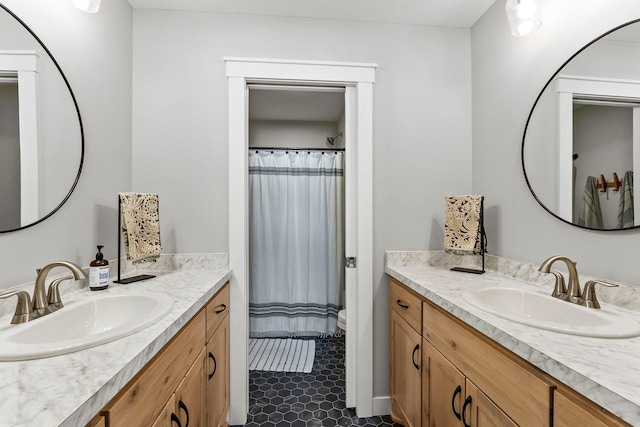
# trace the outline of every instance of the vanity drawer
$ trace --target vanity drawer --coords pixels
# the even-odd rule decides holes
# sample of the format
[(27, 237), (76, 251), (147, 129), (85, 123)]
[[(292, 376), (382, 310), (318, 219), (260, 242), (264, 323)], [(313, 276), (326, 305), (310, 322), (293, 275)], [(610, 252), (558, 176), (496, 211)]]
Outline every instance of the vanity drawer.
[(591, 427), (631, 427), (631, 425), (618, 418), (594, 403), (583, 396), (561, 385), (555, 392), (554, 397), (554, 427), (588, 426)]
[(553, 380), (522, 359), (498, 345), (469, 326), (430, 303), (425, 302), (423, 306), (423, 336), (480, 389), (504, 412), (521, 427), (551, 426), (553, 389), (555, 388)]
[(208, 303), (206, 307), (207, 337), (207, 342), (211, 337), (229, 311), (230, 301), (229, 284), (227, 283), (220, 289)]
[(422, 301), (421, 297), (411, 291), (404, 285), (392, 278), (390, 281), (390, 307), (396, 312), (416, 331), (420, 333), (421, 329), (422, 309)]

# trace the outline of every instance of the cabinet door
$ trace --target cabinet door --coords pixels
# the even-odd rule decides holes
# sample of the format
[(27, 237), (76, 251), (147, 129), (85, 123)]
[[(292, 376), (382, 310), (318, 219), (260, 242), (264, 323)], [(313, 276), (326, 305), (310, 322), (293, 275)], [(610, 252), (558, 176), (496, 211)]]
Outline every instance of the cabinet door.
[(466, 379), (466, 395), (463, 407), (463, 424), (475, 427), (518, 427), (515, 423), (501, 410), (481, 391), (470, 381)]
[(106, 427), (106, 420), (104, 416), (102, 415), (97, 415), (85, 426), (88, 427)]
[(175, 411), (180, 421), (181, 427), (197, 427), (205, 425), (205, 396), (206, 392), (205, 371), (205, 349), (203, 348), (176, 391), (175, 396), (176, 404)]
[(173, 394), (167, 403), (158, 417), (152, 425), (152, 427), (182, 427), (178, 421), (172, 421), (178, 419), (174, 411), (176, 407), (175, 400), (175, 394)]
[(207, 426), (214, 427), (226, 426), (227, 413), (229, 408), (229, 319), (228, 315), (220, 324), (207, 345), (207, 388), (206, 392), (207, 406)]
[(424, 350), (426, 354), (423, 362), (427, 364), (428, 378), (423, 379), (423, 386), (428, 398), (423, 404), (429, 406), (425, 409), (428, 423), (423, 422), (423, 426), (436, 427), (462, 427), (462, 409), (464, 404), (465, 390), (465, 377), (446, 358), (430, 345), (425, 343)]
[(393, 310), (391, 316), (390, 354), (391, 372), (390, 380), (392, 404), (392, 417), (400, 422), (406, 427), (417, 427), (421, 425), (421, 367), (421, 336)]
[(203, 360), (205, 343), (206, 327), (204, 311), (200, 311), (154, 358), (105, 408), (103, 412), (108, 414), (108, 427), (116, 427), (147, 426), (152, 425), (173, 393), (183, 380), (186, 372), (193, 365), (195, 360)]

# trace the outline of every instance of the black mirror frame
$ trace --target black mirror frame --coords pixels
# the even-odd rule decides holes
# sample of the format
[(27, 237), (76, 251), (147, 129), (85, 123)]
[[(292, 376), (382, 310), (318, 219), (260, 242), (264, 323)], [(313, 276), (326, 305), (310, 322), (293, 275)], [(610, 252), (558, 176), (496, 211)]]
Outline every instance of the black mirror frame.
[(40, 223), (50, 217), (59, 210), (70, 197), (76, 187), (80, 177), (83, 167), (85, 147), (84, 140), (84, 130), (81, 116), (77, 101), (66, 76), (58, 63), (49, 50), (37, 35), (32, 31), (28, 25), (2, 3), (0, 3), (0, 7), (10, 15), (26, 29), (34, 38), (47, 54), (60, 74), (68, 90), (74, 105), (77, 114), (81, 139), (81, 148), (80, 161), (77, 174), (71, 188), (61, 202), (50, 212), (35, 222), (12, 229), (4, 230), (0, 230), (0, 234), (12, 232), (28, 228)]
[(565, 61), (549, 79), (543, 87), (534, 102), (526, 121), (523, 134), (521, 148), (521, 164), (525, 180), (530, 192), (539, 205), (550, 214), (557, 219), (565, 223), (575, 227), (587, 230), (607, 232), (614, 231), (626, 231), (639, 229), (640, 225), (632, 227), (620, 229), (615, 228), (601, 229), (586, 227), (568, 221), (562, 218), (545, 206), (535, 193), (532, 187), (526, 172), (524, 151), (527, 131), (534, 111), (538, 103), (544, 92), (564, 67), (579, 54), (596, 42), (614, 32), (629, 25), (640, 22), (639, 18), (618, 26), (604, 33), (591, 41), (580, 49)]

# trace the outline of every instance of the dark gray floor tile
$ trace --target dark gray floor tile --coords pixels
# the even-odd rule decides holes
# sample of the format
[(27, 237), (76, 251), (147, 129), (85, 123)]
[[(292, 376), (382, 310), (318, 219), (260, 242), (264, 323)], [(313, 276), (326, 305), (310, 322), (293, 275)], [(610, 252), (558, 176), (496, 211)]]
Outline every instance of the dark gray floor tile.
[(392, 422), (390, 416), (363, 418), (358, 418), (353, 410), (345, 406), (345, 373), (344, 364), (345, 344), (344, 337), (330, 337), (321, 339), (316, 338), (316, 354), (311, 374), (255, 371), (249, 372), (249, 398), (250, 408), (246, 427), (295, 427), (382, 426), (399, 427), (400, 425)]

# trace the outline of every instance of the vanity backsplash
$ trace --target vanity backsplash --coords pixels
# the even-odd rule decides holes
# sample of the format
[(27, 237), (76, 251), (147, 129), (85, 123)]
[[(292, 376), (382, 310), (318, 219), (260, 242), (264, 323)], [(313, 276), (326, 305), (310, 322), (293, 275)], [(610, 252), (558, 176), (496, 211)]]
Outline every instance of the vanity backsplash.
[[(121, 274), (124, 278), (134, 272), (149, 272), (156, 275), (177, 270), (206, 270), (217, 271), (229, 268), (229, 257), (227, 253), (183, 253), (179, 254), (162, 254), (156, 262), (133, 264), (129, 261), (122, 259)], [(64, 295), (88, 288), (88, 281), (84, 280), (80, 281), (66, 280), (60, 284), (59, 289), (64, 300)], [(13, 297), (6, 299), (0, 299), (0, 317), (13, 315), (16, 307), (16, 301)], [(24, 290), (31, 294), (34, 288), (36, 274), (34, 270), (34, 281), (18, 285), (14, 287), (0, 290), (1, 293), (11, 290)], [(110, 281), (117, 280), (118, 274), (118, 262), (110, 259), (109, 264)], [(61, 270), (61, 274), (55, 275), (51, 274), (47, 278), (47, 283), (60, 277), (69, 276), (69, 270)], [(82, 268), (88, 276), (89, 267)], [(121, 285), (125, 287), (134, 285)]]
[[(442, 251), (386, 251), (385, 256), (385, 266), (391, 267), (396, 266), (419, 266), (423, 265), (436, 266), (460, 266), (480, 268), (480, 258), (476, 256), (463, 257), (458, 255), (449, 254)], [(539, 272), (537, 265), (498, 256), (485, 254), (485, 268), (494, 272), (536, 285), (548, 290), (550, 295), (554, 287), (554, 276), (549, 274)], [(640, 286), (579, 274), (581, 285), (590, 280), (599, 280), (619, 285), (613, 288), (603, 287), (598, 287), (598, 299), (603, 302), (631, 310), (640, 311)], [(580, 266), (578, 262), (577, 269), (580, 274)], [(560, 270), (564, 273), (566, 278), (566, 271)], [(566, 255), (571, 257), (571, 253)]]

